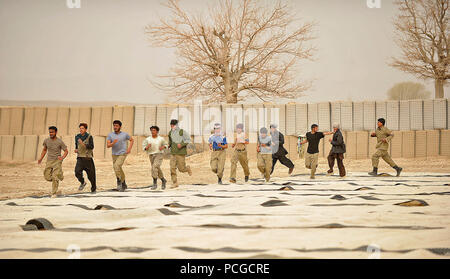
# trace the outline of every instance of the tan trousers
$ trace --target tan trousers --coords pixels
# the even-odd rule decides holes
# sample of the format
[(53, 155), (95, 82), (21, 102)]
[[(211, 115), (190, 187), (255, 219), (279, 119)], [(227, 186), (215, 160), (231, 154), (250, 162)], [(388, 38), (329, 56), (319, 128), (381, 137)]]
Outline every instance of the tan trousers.
[(117, 178), (122, 182), (126, 181), (125, 180), (125, 174), (122, 168), (122, 167), (127, 156), (128, 155), (124, 154), (122, 155), (112, 155), (113, 164), (113, 168), (115, 172)]
[(268, 181), (270, 180), (270, 174), (272, 167), (272, 154), (262, 154), (258, 152), (257, 157), (257, 166), (259, 170), (264, 176), (267, 182)]
[(317, 153), (311, 154), (307, 152), (305, 154), (305, 167), (309, 169), (311, 169), (311, 177), (315, 177), (316, 170), (318, 165), (318, 157), (319, 153)]
[(177, 183), (177, 171), (176, 173), (177, 167), (179, 171), (183, 173), (188, 172), (188, 171), (190, 168), (190, 166), (187, 166), (185, 160), (185, 155), (178, 155), (172, 154), (170, 160), (170, 168), (172, 183)]
[(377, 151), (373, 154), (372, 159), (372, 166), (374, 167), (378, 167), (380, 157), (387, 163), (392, 167), (396, 166), (396, 164), (392, 159), (389, 154), (388, 151), (385, 150), (377, 149)]
[(222, 179), (224, 170), (226, 158), (226, 152), (225, 150), (222, 150), (218, 151), (212, 151), (211, 155), (210, 164), (212, 172), (216, 174), (220, 179), (221, 177)]
[(153, 178), (156, 179), (158, 178), (163, 179), (164, 177), (163, 173), (161, 169), (161, 165), (163, 161), (163, 154), (161, 153), (158, 153), (154, 154), (150, 154), (149, 157), (151, 165), (151, 173)]
[(58, 160), (50, 160), (52, 161), (47, 161), (46, 164), (44, 171), (44, 177), (47, 181), (52, 182), (52, 195), (54, 195), (58, 192), (59, 181), (61, 181), (64, 179), (62, 167), (62, 161)]
[(248, 161), (247, 152), (246, 150), (242, 151), (237, 151), (239, 150), (235, 149), (231, 160), (231, 169), (230, 178), (232, 179), (236, 179), (236, 175), (237, 163), (239, 162), (243, 169), (244, 173), (245, 176), (249, 176), (249, 172)]

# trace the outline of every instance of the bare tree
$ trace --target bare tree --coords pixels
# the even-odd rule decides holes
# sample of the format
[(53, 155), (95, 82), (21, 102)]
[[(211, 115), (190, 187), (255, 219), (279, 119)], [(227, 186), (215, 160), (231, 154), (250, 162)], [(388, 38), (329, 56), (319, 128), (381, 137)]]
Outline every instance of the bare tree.
[(424, 99), (430, 99), (431, 92), (427, 90), (423, 84), (414, 82), (402, 82), (394, 85), (387, 93), (389, 100), (401, 100)]
[(399, 9), (399, 13), (394, 22), (397, 33), (396, 41), (402, 52), (402, 56), (393, 60), (391, 66), (415, 75), (423, 79), (435, 79), (435, 98), (444, 98), (444, 86), (450, 77), (449, 70), (450, 59), (449, 52), (449, 46), (450, 42), (449, 33), (449, 0), (400, 0), (395, 2)]
[(236, 3), (232, 0), (218, 0), (218, 5), (214, 8), (210, 8), (208, 15), (192, 15), (183, 10), (177, 0), (170, 0), (164, 5), (171, 10), (171, 18), (161, 18), (157, 24), (146, 26), (146, 33), (154, 46), (175, 48), (178, 59), (170, 73), (159, 77), (167, 78), (168, 83), (156, 83), (161, 88), (168, 90), (178, 101), (190, 101), (196, 98), (201, 98), (207, 103), (221, 102), (236, 103), (248, 97), (256, 97), (264, 101), (282, 98), (295, 98), (311, 86), (311, 81), (299, 81), (298, 62), (303, 59), (312, 59), (314, 47), (305, 44), (313, 39), (312, 34), (314, 23), (310, 22), (302, 24), (295, 18), (292, 9), (281, 2), (267, 6), (261, 1), (253, 0), (243, 0)]

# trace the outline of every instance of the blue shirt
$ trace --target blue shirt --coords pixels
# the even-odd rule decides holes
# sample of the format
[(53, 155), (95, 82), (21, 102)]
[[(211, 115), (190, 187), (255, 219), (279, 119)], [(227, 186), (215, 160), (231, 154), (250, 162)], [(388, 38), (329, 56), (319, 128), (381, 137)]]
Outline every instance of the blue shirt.
[(107, 140), (108, 140), (112, 143), (115, 139), (119, 140), (112, 146), (112, 155), (121, 155), (126, 154), (127, 147), (127, 142), (130, 138), (129, 134), (121, 131), (118, 135), (114, 132), (112, 132), (108, 135)]
[(227, 141), (225, 136), (210, 135), (208, 142), (213, 145), (212, 146), (213, 150), (221, 149), (223, 148), (218, 146), (219, 143), (223, 145), (227, 144)]

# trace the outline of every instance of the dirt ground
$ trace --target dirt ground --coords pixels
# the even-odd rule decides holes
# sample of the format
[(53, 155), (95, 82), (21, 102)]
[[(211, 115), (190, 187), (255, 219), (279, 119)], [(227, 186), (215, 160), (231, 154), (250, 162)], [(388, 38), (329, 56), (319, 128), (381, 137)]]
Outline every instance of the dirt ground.
[[(40, 165), (35, 162), (20, 163), (14, 162), (0, 162), (0, 200), (33, 196), (41, 196), (48, 195), (51, 189), (51, 183), (44, 180), (43, 173), (45, 162)], [(208, 184), (217, 182), (217, 178), (210, 170), (209, 161), (210, 155), (208, 151), (187, 157), (187, 162), (191, 167), (194, 173), (191, 177), (186, 174), (178, 174), (179, 184), (192, 184), (197, 183)], [(150, 173), (150, 163), (146, 155), (128, 156), (124, 166), (128, 188), (148, 186), (153, 182)], [(405, 172), (423, 172), (450, 173), (450, 157), (434, 157), (421, 159), (414, 158), (408, 159), (395, 159), (398, 165), (402, 167)], [(97, 191), (108, 190), (116, 187), (115, 177), (111, 160), (95, 160), (97, 175)], [(76, 160), (73, 154), (63, 162), (63, 168), (65, 179), (60, 184), (61, 194), (68, 194), (77, 193), (79, 184), (74, 175), (74, 169)], [(351, 172), (371, 171), (371, 159), (359, 160), (346, 159), (344, 161), (347, 171), (347, 176), (351, 176)], [(272, 176), (276, 177), (288, 177), (288, 169), (278, 162)], [(298, 159), (293, 161), (296, 166), (293, 174), (303, 174), (309, 171), (304, 168), (304, 159)], [(256, 160), (250, 160), (250, 178), (261, 178), (260, 174), (256, 167)], [(165, 176), (170, 183), (169, 160), (164, 160), (162, 168)], [(318, 173), (324, 173), (327, 169), (327, 163), (325, 158), (320, 158)], [(379, 172), (395, 173), (386, 163), (380, 162)], [(227, 158), (224, 175), (224, 180), (228, 180), (230, 172), (230, 158)], [(237, 179), (242, 182), (243, 178), (242, 168), (238, 164)], [(85, 190), (89, 191), (89, 183)]]

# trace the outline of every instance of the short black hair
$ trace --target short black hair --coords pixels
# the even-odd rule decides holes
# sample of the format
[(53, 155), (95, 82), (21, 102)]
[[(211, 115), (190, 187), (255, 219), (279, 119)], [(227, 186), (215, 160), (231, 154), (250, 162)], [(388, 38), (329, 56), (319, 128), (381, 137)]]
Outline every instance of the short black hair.
[(383, 118), (379, 118), (377, 121), (383, 124), (384, 126), (385, 124), (385, 119)]
[(86, 130), (88, 127), (87, 123), (80, 123), (79, 126), (79, 127), (83, 126)]
[(48, 129), (50, 130), (54, 130), (56, 133), (57, 131), (58, 130), (56, 126), (49, 126)]
[(114, 120), (113, 122), (113, 126), (114, 124), (118, 124), (121, 128), (122, 125), (122, 122), (119, 120)]
[(311, 126), (311, 130), (316, 127), (318, 127), (318, 125), (316, 124), (312, 124)]
[(177, 125), (178, 124), (178, 120), (174, 119), (173, 118), (170, 122), (170, 125)]
[(154, 129), (159, 132), (160, 128), (159, 130), (159, 127), (154, 125), (155, 126), (151, 126), (150, 129), (150, 130)]
[(267, 134), (268, 132), (267, 128), (263, 127), (260, 129), (260, 133), (263, 134)]

